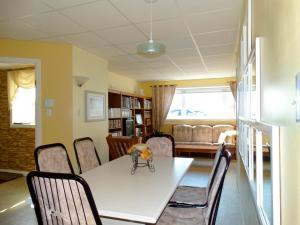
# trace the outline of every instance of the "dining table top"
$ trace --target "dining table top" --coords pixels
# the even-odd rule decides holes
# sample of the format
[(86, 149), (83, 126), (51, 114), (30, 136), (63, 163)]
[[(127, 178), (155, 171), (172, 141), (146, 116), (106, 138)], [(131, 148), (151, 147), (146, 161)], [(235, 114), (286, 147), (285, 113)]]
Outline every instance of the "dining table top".
[(141, 223), (155, 224), (172, 196), (184, 175), (192, 163), (193, 158), (163, 157), (154, 156), (153, 163), (155, 168), (155, 172), (151, 172), (147, 167), (138, 167), (134, 175), (131, 174), (132, 162), (130, 155), (126, 155), (104, 164), (82, 174), (81, 175), (88, 183), (94, 198), (97, 208), (100, 217), (108, 218), (112, 218), (117, 220), (134, 221)]

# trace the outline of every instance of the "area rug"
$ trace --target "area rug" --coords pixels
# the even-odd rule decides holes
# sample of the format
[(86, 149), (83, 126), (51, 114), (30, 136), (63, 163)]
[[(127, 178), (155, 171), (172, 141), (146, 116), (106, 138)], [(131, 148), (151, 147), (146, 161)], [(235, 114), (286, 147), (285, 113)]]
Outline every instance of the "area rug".
[(0, 184), (5, 182), (10, 181), (23, 176), (24, 175), (16, 173), (4, 172), (0, 172)]

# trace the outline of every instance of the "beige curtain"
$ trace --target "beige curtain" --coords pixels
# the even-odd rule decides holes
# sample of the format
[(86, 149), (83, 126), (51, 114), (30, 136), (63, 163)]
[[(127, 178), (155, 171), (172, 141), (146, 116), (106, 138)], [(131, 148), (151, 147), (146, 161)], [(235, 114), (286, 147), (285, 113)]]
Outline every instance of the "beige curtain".
[(228, 83), (230, 84), (229, 85), (232, 93), (235, 100), (236, 102), (237, 92), (237, 86), (236, 81), (232, 81)]
[(29, 69), (27, 70), (23, 70), (9, 71), (8, 74), (7, 84), (8, 88), (8, 99), (10, 108), (11, 110), (12, 103), (15, 98), (15, 96), (19, 87), (30, 89), (35, 87), (35, 73), (34, 69)]
[(161, 127), (163, 124), (166, 118), (172, 102), (175, 93), (176, 87), (175, 85), (156, 85), (152, 86), (152, 101), (153, 107), (152, 105), (153, 113), (153, 126), (154, 130), (160, 131)]

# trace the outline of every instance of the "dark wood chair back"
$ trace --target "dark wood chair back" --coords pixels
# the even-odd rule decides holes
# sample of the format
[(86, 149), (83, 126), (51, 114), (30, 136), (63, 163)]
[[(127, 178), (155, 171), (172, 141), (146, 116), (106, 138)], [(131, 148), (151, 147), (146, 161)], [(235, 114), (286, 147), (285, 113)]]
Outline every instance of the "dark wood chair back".
[(138, 138), (134, 136), (135, 137), (121, 136), (112, 136), (110, 133), (106, 138), (109, 148), (109, 156), (110, 160), (112, 160), (120, 157), (127, 154), (127, 150), (133, 145), (138, 143)]

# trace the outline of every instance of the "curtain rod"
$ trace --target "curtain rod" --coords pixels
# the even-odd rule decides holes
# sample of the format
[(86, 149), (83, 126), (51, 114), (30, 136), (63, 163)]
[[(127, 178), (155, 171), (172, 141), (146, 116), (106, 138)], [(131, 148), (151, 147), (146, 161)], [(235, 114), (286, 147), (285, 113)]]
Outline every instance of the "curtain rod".
[(25, 70), (31, 70), (36, 68), (32, 66), (30, 67), (19, 68), (11, 69), (4, 69), (1, 71), (12, 71)]
[(150, 87), (155, 87), (156, 86), (160, 87), (165, 86), (178, 86), (175, 84), (171, 84), (169, 85), (150, 85)]

